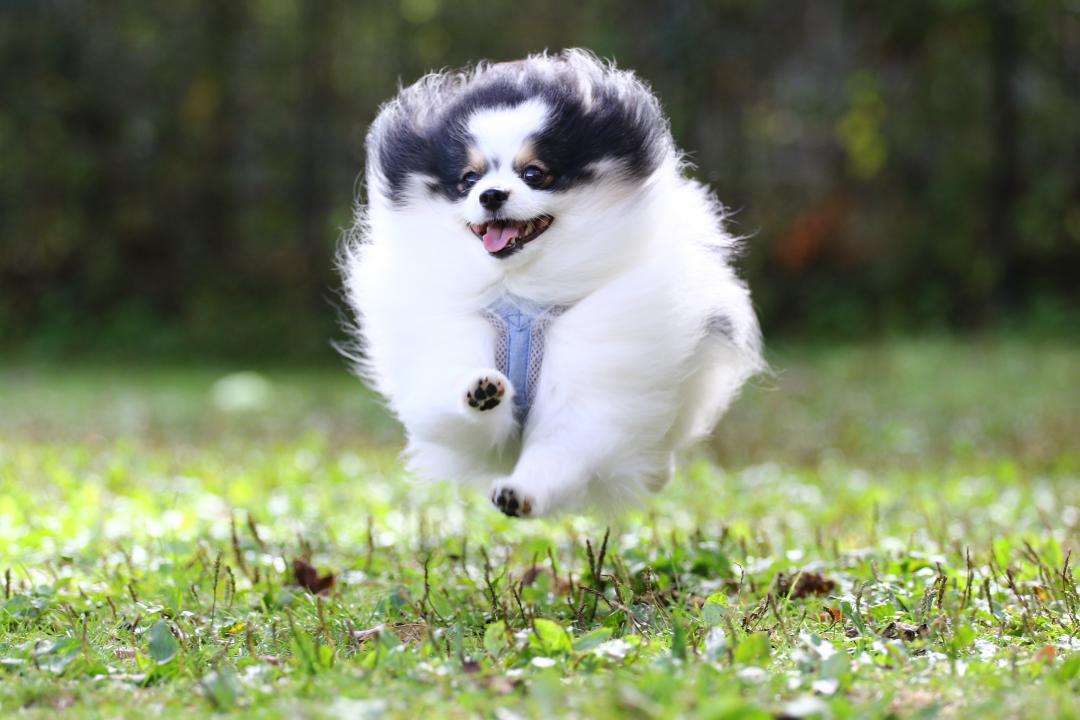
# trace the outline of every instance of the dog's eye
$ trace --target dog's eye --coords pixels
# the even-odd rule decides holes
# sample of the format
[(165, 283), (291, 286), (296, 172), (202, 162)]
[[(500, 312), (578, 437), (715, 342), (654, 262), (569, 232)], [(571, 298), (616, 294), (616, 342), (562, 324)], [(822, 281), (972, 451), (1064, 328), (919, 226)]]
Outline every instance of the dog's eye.
[(522, 172), (521, 175), (522, 180), (528, 185), (532, 187), (537, 187), (543, 184), (546, 178), (546, 174), (540, 167), (528, 165)]
[(465, 188), (470, 188), (478, 182), (481, 176), (477, 173), (472, 171), (468, 171), (462, 176), (461, 183)]

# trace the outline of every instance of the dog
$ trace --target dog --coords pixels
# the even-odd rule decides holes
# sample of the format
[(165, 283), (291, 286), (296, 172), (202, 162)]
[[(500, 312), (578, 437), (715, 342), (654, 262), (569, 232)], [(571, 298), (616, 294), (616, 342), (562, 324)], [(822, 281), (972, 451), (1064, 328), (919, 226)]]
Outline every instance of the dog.
[(635, 503), (669, 482), (678, 452), (710, 432), (746, 380), (763, 368), (760, 333), (748, 288), (731, 267), (739, 243), (724, 230), (724, 210), (708, 189), (690, 178), (658, 99), (643, 81), (584, 50), (567, 51), (425, 76), (382, 106), (367, 135), (366, 203), (357, 207), (355, 224), (343, 240), (339, 261), (347, 302), (355, 317), (349, 329), (356, 369), (384, 398), (405, 429), (407, 467), (419, 477), (480, 484), (498, 510), (509, 516), (532, 518), (587, 508), (612, 509)]

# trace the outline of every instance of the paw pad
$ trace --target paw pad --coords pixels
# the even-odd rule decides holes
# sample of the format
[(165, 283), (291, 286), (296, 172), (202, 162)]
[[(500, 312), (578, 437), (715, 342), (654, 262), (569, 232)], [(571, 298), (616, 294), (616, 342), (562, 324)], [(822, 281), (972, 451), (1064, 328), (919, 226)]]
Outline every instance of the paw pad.
[(518, 493), (513, 488), (503, 487), (494, 491), (491, 497), (492, 503), (502, 512), (506, 515), (512, 517), (524, 517), (531, 515), (532, 503), (531, 499)]
[(505, 389), (501, 380), (482, 376), (477, 382), (466, 394), (466, 402), (472, 408), (482, 411), (493, 409), (499, 405), (505, 393)]

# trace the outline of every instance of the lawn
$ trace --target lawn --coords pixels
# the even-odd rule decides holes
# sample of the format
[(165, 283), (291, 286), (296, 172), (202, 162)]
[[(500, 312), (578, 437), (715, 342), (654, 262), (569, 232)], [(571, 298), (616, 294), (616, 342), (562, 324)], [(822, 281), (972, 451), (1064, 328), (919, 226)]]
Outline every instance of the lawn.
[(396, 460), (400, 434), (375, 400), (340, 368), (246, 372), (233, 368), (2, 365), (0, 386), (0, 716), (132, 717), (225, 714), (272, 717), (712, 717), (1080, 717), (1080, 604), (1073, 556), (1080, 542), (1080, 345), (986, 338), (894, 341), (839, 348), (779, 348), (771, 357), (775, 372), (750, 386), (715, 435), (653, 502), (632, 515), (518, 522), (492, 511), (483, 498), (408, 480)]

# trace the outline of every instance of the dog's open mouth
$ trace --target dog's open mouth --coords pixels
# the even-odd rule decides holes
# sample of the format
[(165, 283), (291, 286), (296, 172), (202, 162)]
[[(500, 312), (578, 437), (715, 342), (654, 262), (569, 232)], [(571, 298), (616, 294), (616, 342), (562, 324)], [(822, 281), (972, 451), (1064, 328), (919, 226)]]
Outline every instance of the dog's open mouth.
[(526, 221), (508, 220), (501, 220), (480, 224), (470, 225), (471, 231), (480, 238), (486, 251), (493, 256), (500, 258), (506, 257), (516, 252), (547, 230), (553, 222), (553, 218), (548, 215), (543, 215)]

